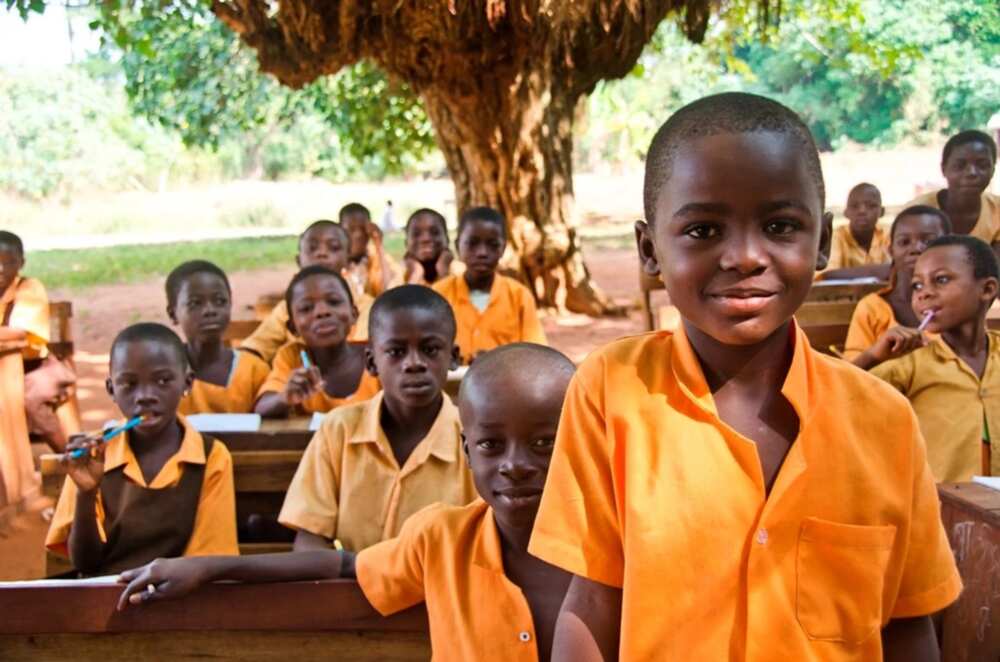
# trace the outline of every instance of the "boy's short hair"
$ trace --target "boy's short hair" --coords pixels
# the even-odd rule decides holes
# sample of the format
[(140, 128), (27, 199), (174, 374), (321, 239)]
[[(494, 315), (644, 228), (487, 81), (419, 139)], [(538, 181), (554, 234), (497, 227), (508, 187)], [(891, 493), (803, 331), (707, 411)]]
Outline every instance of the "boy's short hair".
[(644, 187), (644, 209), (647, 223), (653, 223), (662, 187), (671, 176), (675, 156), (681, 144), (687, 140), (729, 133), (773, 132), (791, 137), (799, 143), (805, 157), (807, 169), (818, 189), (821, 210), (825, 208), (825, 188), (819, 154), (811, 132), (795, 112), (778, 102), (758, 95), (739, 92), (730, 92), (704, 97), (685, 106), (670, 116), (653, 137), (646, 157)]
[(870, 189), (879, 195), (880, 200), (881, 198), (881, 193), (880, 189), (872, 183), (868, 182), (860, 182), (851, 188), (848, 194), (848, 198), (849, 197), (854, 194), (854, 193), (863, 189)]
[(960, 246), (964, 248), (968, 261), (972, 265), (974, 278), (978, 279), (989, 278), (994, 278), (1000, 281), (1000, 265), (991, 246), (980, 239), (967, 235), (947, 234), (931, 241), (927, 246), (926, 251), (936, 247), (947, 246)]
[(201, 260), (191, 260), (183, 263), (171, 271), (166, 280), (165, 287), (168, 307), (175, 308), (181, 287), (188, 278), (197, 273), (206, 273), (216, 275), (224, 282), (227, 292), (231, 295), (231, 287), (227, 276), (223, 270), (212, 262)]
[(347, 216), (358, 214), (365, 216), (369, 221), (371, 218), (371, 214), (367, 207), (359, 203), (353, 202), (345, 205), (341, 208), (338, 214), (338, 220), (341, 224)]
[(461, 236), (467, 224), (471, 222), (480, 221), (491, 223), (497, 225), (500, 229), (503, 237), (507, 238), (507, 223), (505, 218), (502, 213), (495, 209), (487, 206), (478, 206), (467, 209), (460, 214), (457, 231), (457, 236)]
[(24, 257), (24, 250), (23, 243), (20, 237), (12, 232), (0, 230), (0, 246), (6, 246), (15, 250), (19, 256)]
[(122, 330), (113, 340), (109, 355), (110, 362), (113, 362), (116, 350), (122, 345), (134, 342), (152, 342), (165, 345), (171, 349), (175, 355), (179, 366), (182, 370), (186, 370), (189, 364), (185, 345), (176, 332), (164, 325), (152, 322), (141, 322), (129, 326)]
[(313, 222), (301, 232), (298, 238), (300, 245), (302, 241), (309, 232), (320, 227), (330, 227), (336, 229), (343, 237), (345, 241), (349, 240), (346, 230), (337, 222), (326, 219), (320, 219)]
[(419, 285), (408, 284), (389, 289), (375, 299), (369, 314), (369, 337), (373, 339), (387, 317), (400, 310), (417, 308), (429, 311), (439, 318), (440, 327), (444, 329), (449, 337), (453, 340), (457, 332), (457, 323), (451, 306), (445, 298), (431, 288)]
[(321, 265), (313, 265), (302, 269), (293, 276), (286, 289), (284, 298), (289, 315), (291, 318), (292, 304), (292, 294), (295, 286), (307, 278), (318, 275), (328, 275), (334, 277), (341, 285), (345, 291), (349, 302), (352, 307), (355, 305), (351, 289), (345, 278), (340, 274)]
[(563, 371), (570, 377), (576, 370), (575, 364), (561, 352), (549, 346), (533, 343), (519, 342), (501, 346), (481, 354), (476, 359), (470, 366), (460, 386), (459, 399), (480, 380), (503, 374), (507, 371), (523, 374), (525, 367), (515, 360), (519, 354), (528, 356), (531, 360), (531, 365), (547, 374)]
[(937, 217), (941, 224), (944, 234), (951, 234), (952, 230), (952, 224), (947, 214), (942, 210), (929, 205), (914, 205), (906, 208), (897, 214), (892, 223), (890, 229), (890, 242), (894, 240), (895, 232), (900, 219), (908, 216), (929, 215)]
[(408, 218), (404, 227), (404, 231), (408, 234), (411, 224), (414, 219), (422, 215), (428, 215), (435, 219), (439, 224), (445, 237), (448, 238), (448, 230), (445, 217), (440, 213), (435, 210), (428, 208), (422, 208), (413, 212)]
[(941, 165), (944, 166), (952, 152), (957, 148), (967, 144), (977, 143), (985, 145), (991, 156), (994, 165), (997, 160), (997, 146), (992, 137), (987, 133), (977, 130), (964, 130), (950, 137), (943, 148)]

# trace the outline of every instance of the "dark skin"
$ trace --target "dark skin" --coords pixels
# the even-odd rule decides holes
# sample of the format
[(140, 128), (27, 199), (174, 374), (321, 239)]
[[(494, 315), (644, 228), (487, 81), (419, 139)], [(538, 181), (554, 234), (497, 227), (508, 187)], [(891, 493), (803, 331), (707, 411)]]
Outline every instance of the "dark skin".
[[(380, 412), (380, 424), (386, 436), (398, 465), (402, 467), (415, 448), (427, 435), (435, 421), (443, 402), (443, 391), (448, 371), (458, 365), (458, 348), (454, 344), (454, 333), (435, 311), (421, 308), (395, 310), (373, 321), (366, 357), (368, 370), (380, 379), (383, 387), (383, 405)], [(332, 541), (308, 531), (301, 530), (296, 533), (294, 547), (295, 551), (328, 547)]]
[(891, 292), (881, 295), (889, 304), (899, 325), (889, 329), (878, 338), (874, 345), (855, 357), (852, 362), (859, 367), (866, 370), (887, 360), (901, 356), (926, 344), (927, 338), (917, 329), (922, 318), (911, 307), (912, 296), (911, 291), (912, 277), (914, 266), (929, 242), (946, 233), (938, 216), (927, 214), (901, 216), (897, 221), (890, 249), (896, 276), (895, 284)]
[[(532, 357), (537, 365), (522, 365), (475, 384), (464, 385), (459, 406), (466, 437), (465, 448), (478, 492), (493, 509), (500, 539), (505, 574), (525, 595), (535, 626), (540, 661), (548, 661), (556, 618), (571, 575), (528, 555), (526, 550), (548, 468), (560, 412), (571, 372), (564, 365), (550, 364), (541, 357)], [(253, 582), (292, 581), (354, 577), (354, 553), (327, 549), (283, 554), (158, 559), (144, 567), (122, 573), (119, 581), (126, 584), (117, 608), (182, 597), (206, 582), (229, 580)], [(145, 590), (150, 583), (157, 587), (153, 594)], [(507, 409), (498, 405), (498, 395), (503, 398)], [(442, 550), (442, 554), (452, 554), (455, 550)], [(370, 611), (357, 617), (372, 615)]]
[(525, 363), (515, 368), (501, 369), (463, 387), (460, 411), (464, 427), (464, 447), (478, 492), (493, 509), (500, 540), (505, 575), (523, 591), (529, 606), (536, 631), (539, 658), (543, 662), (549, 660), (559, 611), (571, 578), (570, 574), (528, 554), (527, 549), (550, 462), (559, 416), (571, 373), (565, 366), (530, 366)]
[(456, 246), (460, 258), (466, 265), (466, 270), (463, 276), (470, 290), (490, 291), (500, 259), (506, 246), (506, 239), (502, 228), (495, 223), (481, 220), (472, 220), (465, 223), (459, 236), (456, 241)]
[(363, 347), (346, 342), (350, 331), (357, 319), (358, 313), (342, 283), (334, 276), (318, 274), (298, 282), (292, 292), (289, 325), (289, 330), (302, 338), (312, 365), (308, 368), (301, 366), (292, 372), (283, 392), (264, 392), (257, 401), (255, 411), (265, 417), (282, 417), (320, 389), (331, 397), (347, 397), (356, 391), (366, 368)]
[(928, 325), (928, 330), (941, 334), (944, 340), (978, 377), (983, 378), (988, 356), (988, 343), (986, 323), (987, 313), (998, 293), (998, 280), (992, 277), (977, 279), (965, 248), (961, 246), (939, 246), (928, 249), (917, 261), (912, 277), (913, 307), (921, 316), (933, 310), (933, 317)]
[(348, 262), (348, 248), (350, 240), (344, 228), (332, 223), (324, 223), (314, 226), (304, 232), (300, 238), (296, 263), (301, 268), (312, 266), (322, 266), (338, 273), (342, 271)]
[(13, 283), (25, 265), (25, 260), (23, 254), (14, 246), (4, 244), (0, 244), (0, 294), (4, 293)]
[(446, 229), (439, 217), (424, 213), (413, 217), (407, 226), (404, 282), (410, 283), (419, 281), (433, 283), (447, 274), (454, 256), (448, 248), (448, 238)]
[[(969, 234), (975, 226), (981, 212), (982, 195), (992, 178), (996, 163), (988, 146), (980, 142), (972, 142), (955, 147), (949, 154), (948, 158), (942, 162), (942, 173), (947, 182), (947, 188), (938, 193), (939, 206), (951, 218), (954, 234)], [(995, 252), (998, 246), (994, 245)]]
[[(142, 415), (143, 421), (129, 432), (128, 441), (147, 484), (153, 481), (165, 464), (180, 448), (183, 431), (177, 420), (176, 409), (183, 394), (190, 386), (194, 376), (186, 369), (184, 357), (172, 346), (155, 340), (120, 343), (112, 352), (107, 389), (118, 408), (127, 419)], [(104, 547), (98, 531), (96, 516), (96, 500), (104, 473), (105, 444), (101, 444), (99, 435), (73, 435), (66, 451), (82, 448), (90, 451), (79, 459), (63, 458), (67, 473), (78, 489), (75, 514), (68, 541), (70, 556), (75, 568), (85, 573), (96, 571), (101, 562)]]
[(175, 306), (168, 306), (167, 313), (173, 323), (180, 326), (186, 340), (189, 361), (195, 378), (208, 383), (222, 386), (226, 385), (235, 357), (234, 351), (223, 342), (223, 335), (230, 322), (231, 308), (231, 294), (225, 281), (215, 273), (201, 272), (191, 275), (181, 283)]
[(870, 250), (871, 244), (878, 221), (884, 214), (880, 192), (875, 186), (868, 184), (860, 184), (852, 189), (849, 194), (844, 214), (849, 219), (849, 228), (853, 237), (865, 251)]
[(340, 224), (347, 232), (349, 239), (348, 257), (351, 262), (358, 262), (367, 256), (368, 240), (380, 238), (380, 231), (371, 221), (369, 216), (361, 212), (352, 212), (343, 215), (340, 219)]
[[(663, 182), (652, 223), (637, 222), (636, 233), (641, 265), (646, 273), (662, 277), (672, 301), (680, 310), (686, 333), (700, 363), (721, 420), (756, 444), (761, 464), (760, 483), (767, 495), (798, 432), (799, 420), (781, 391), (794, 348), (789, 326), (792, 315), (803, 302), (811, 286), (814, 270), (825, 267), (830, 239), (818, 184), (809, 172), (799, 144), (783, 134), (763, 131), (739, 134), (720, 134), (690, 139), (678, 148), (670, 178)], [(622, 590), (574, 576), (560, 615), (553, 650), (553, 660), (576, 662), (618, 659)], [(898, 647), (937, 653), (932, 629), (887, 627), (883, 632), (883, 644), (888, 652)]]

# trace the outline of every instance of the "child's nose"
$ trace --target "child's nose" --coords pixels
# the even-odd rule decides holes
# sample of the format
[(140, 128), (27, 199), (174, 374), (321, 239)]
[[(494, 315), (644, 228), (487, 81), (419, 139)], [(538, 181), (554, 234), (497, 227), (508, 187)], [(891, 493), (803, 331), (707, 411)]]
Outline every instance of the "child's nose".
[(406, 353), (403, 362), (403, 370), (409, 372), (426, 370), (427, 366), (420, 352), (415, 350)]
[(745, 273), (751, 273), (760, 269), (765, 263), (765, 253), (759, 241), (754, 237), (748, 234), (741, 237), (732, 237), (728, 243), (720, 259), (720, 268), (725, 269), (733, 269)]

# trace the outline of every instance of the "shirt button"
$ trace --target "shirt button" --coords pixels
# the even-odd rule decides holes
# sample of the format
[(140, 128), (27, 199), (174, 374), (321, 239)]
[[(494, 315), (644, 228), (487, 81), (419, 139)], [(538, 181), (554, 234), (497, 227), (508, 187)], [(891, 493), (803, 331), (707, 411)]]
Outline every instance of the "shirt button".
[(767, 543), (769, 535), (766, 529), (762, 528), (757, 531), (756, 538), (756, 543), (763, 545)]
[(521, 642), (525, 642), (526, 643), (530, 641), (531, 637), (530, 633), (526, 631), (523, 631), (519, 633), (519, 638)]

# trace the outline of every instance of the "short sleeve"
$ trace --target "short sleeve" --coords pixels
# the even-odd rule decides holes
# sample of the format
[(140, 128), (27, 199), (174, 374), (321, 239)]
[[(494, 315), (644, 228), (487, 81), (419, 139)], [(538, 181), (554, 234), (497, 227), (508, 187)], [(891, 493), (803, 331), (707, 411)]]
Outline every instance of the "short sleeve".
[[(68, 539), (75, 516), (78, 488), (70, 477), (66, 476), (45, 541), (45, 545), (48, 550), (69, 558)], [(104, 510), (99, 490), (95, 500), (95, 514), (97, 521), (99, 537), (103, 543), (107, 540), (103, 525), (104, 521)]]
[(610, 586), (621, 587), (623, 583), (624, 564), (623, 541), (613, 478), (612, 461), (612, 444), (603, 412), (588, 392), (584, 370), (590, 366), (585, 363), (571, 381), (559, 425), (556, 442), (539, 511), (529, 546), (531, 554), (567, 571)]
[(49, 301), (46, 290), (40, 281), (32, 278), (25, 278), (19, 283), (9, 321), (9, 326), (23, 330), (27, 333), (28, 347), (25, 358), (44, 358), (47, 354), (47, 344), (50, 338)]
[(307, 447), (290, 484), (278, 520), (282, 525), (309, 532), (332, 541), (335, 537), (338, 527), (340, 479), (344, 430), (336, 418), (326, 417)]
[[(240, 351), (240, 361), (246, 361), (250, 368), (246, 373), (250, 383), (247, 386), (249, 392), (256, 396), (260, 391), (263, 385), (266, 381), (270, 373), (270, 369), (267, 363), (251, 352), (245, 351)], [(253, 405), (251, 401), (249, 411), (252, 411)]]
[(299, 360), (295, 351), (295, 345), (289, 344), (282, 347), (275, 356), (270, 372), (258, 392), (258, 398), (266, 392), (274, 392), (279, 393), (284, 391), (291, 374), (299, 365)]
[(185, 556), (234, 555), (239, 553), (237, 533), (233, 469), (231, 454), (221, 442), (215, 440), (206, 460), (205, 473), (192, 533), (184, 553)]
[(823, 271), (829, 271), (846, 267), (846, 261), (843, 248), (843, 240), (841, 235), (842, 227), (833, 233), (833, 239), (831, 243), (831, 251), (827, 266)]
[(914, 374), (913, 354), (909, 354), (902, 357), (886, 361), (870, 369), (870, 373), (889, 384), (904, 395), (908, 395)]
[(425, 601), (425, 561), (427, 550), (433, 545), (431, 528), (433, 520), (443, 507), (439, 504), (433, 504), (416, 513), (407, 520), (397, 537), (383, 541), (360, 552), (356, 559), (356, 573), (358, 582), (367, 599), (380, 614), (387, 616)]
[(926, 458), (926, 449), (915, 415), (910, 411), (910, 437), (914, 446), (912, 468), (913, 482), (910, 524), (903, 551), (901, 578), (894, 605), (889, 611), (891, 618), (910, 618), (932, 614), (950, 605), (961, 593), (962, 583), (941, 519), (938, 492)]
[(880, 333), (871, 302), (865, 297), (859, 303), (853, 312), (846, 337), (843, 358), (848, 361), (852, 360), (874, 345)]
[(282, 300), (261, 323), (253, 333), (241, 343), (241, 348), (256, 352), (266, 363), (271, 363), (281, 347), (291, 339), (286, 325), (288, 318), (287, 308)]

